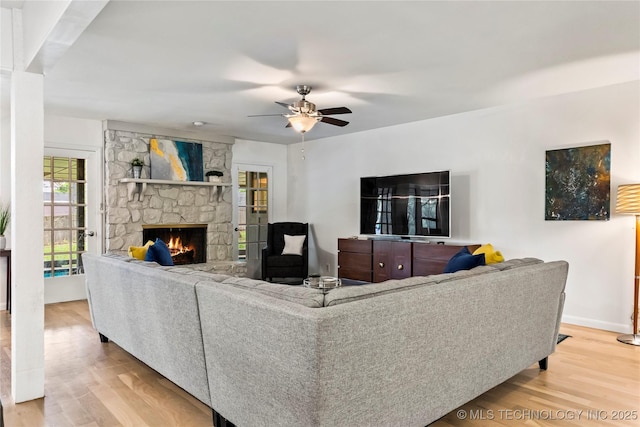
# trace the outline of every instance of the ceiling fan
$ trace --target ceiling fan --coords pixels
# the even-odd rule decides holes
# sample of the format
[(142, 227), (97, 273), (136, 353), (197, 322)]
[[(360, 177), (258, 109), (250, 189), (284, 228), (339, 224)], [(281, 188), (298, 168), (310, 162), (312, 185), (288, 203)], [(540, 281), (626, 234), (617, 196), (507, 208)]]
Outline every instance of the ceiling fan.
[(318, 122), (322, 122), (341, 127), (346, 126), (349, 122), (328, 116), (339, 114), (347, 114), (352, 112), (348, 107), (338, 107), (322, 109), (316, 109), (316, 105), (305, 98), (310, 92), (313, 87), (305, 85), (298, 85), (296, 88), (297, 93), (301, 95), (302, 99), (291, 104), (276, 101), (276, 103), (288, 109), (289, 113), (285, 114), (251, 115), (248, 117), (269, 116), (279, 116), (286, 117), (289, 123), (285, 127), (292, 127), (300, 133), (304, 133), (310, 130)]

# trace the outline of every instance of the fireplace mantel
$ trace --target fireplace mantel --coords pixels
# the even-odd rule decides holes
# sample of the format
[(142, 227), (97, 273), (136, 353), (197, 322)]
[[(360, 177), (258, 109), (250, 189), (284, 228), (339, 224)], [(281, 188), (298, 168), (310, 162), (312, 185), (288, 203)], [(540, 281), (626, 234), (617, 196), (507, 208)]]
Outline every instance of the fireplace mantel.
[(179, 181), (154, 179), (136, 178), (121, 178), (118, 182), (127, 184), (127, 188), (128, 200), (133, 202), (134, 194), (137, 194), (137, 199), (141, 201), (144, 196), (147, 184), (164, 185), (177, 185), (198, 186), (211, 187), (210, 197), (209, 199), (211, 203), (214, 199), (214, 194), (216, 195), (217, 201), (219, 201), (221, 188), (227, 186), (231, 186), (230, 183), (211, 182), (191, 181)]

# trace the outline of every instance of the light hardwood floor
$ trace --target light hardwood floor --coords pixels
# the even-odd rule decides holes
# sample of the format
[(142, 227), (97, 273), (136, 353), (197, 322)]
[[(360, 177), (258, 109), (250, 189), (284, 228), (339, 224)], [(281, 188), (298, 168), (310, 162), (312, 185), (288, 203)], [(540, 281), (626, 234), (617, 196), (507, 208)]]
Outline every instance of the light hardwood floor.
[[(86, 300), (47, 305), (45, 311), (45, 363), (46, 371), (45, 398), (16, 405), (11, 398), (10, 341), (11, 316), (5, 311), (0, 313), (0, 397), (4, 406), (5, 426), (10, 427), (37, 427), (41, 426), (72, 427), (132, 426), (136, 427), (193, 426), (212, 426), (212, 420), (209, 408), (112, 343), (101, 344), (91, 325)], [(548, 371), (540, 371), (536, 364), (437, 421), (430, 427), (471, 426), (494, 427), (507, 426), (640, 426), (640, 348), (618, 343), (614, 333), (563, 324), (560, 332), (573, 336), (559, 345), (550, 359)]]

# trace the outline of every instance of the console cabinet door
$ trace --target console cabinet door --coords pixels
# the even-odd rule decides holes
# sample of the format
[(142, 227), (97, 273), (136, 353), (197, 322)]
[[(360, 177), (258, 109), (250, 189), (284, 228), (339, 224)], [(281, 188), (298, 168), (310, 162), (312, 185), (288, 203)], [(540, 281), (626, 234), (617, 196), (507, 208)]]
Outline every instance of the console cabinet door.
[(412, 275), (412, 243), (406, 242), (393, 242), (392, 248), (393, 260), (393, 264), (391, 268), (391, 279), (401, 279), (413, 276)]
[(412, 276), (412, 244), (409, 242), (383, 241), (374, 241), (373, 248), (373, 282), (380, 282), (391, 279), (400, 279)]
[(393, 258), (392, 251), (392, 241), (373, 241), (373, 282), (382, 282), (391, 278), (391, 267)]
[(341, 278), (371, 282), (372, 280), (372, 240), (342, 239), (338, 239), (338, 276)]
[[(443, 272), (450, 258), (462, 249), (465, 246), (453, 245), (448, 245), (420, 243), (413, 244), (413, 276), (426, 276), (444, 273)], [(477, 249), (480, 245), (468, 245), (467, 247), (471, 253)]]

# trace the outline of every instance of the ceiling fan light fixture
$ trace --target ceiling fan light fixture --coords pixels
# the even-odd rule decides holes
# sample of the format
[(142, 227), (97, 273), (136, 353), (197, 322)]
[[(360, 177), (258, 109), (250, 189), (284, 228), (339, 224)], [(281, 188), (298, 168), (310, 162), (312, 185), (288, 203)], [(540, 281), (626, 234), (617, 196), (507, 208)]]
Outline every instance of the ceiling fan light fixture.
[(288, 121), (295, 130), (300, 133), (304, 133), (312, 129), (318, 121), (318, 117), (312, 117), (305, 114), (300, 114), (302, 115), (297, 115), (288, 117)]
[(289, 110), (287, 114), (271, 114), (251, 115), (248, 117), (269, 116), (281, 116), (288, 119), (287, 128), (291, 127), (296, 131), (303, 135), (314, 127), (316, 123), (321, 121), (326, 124), (343, 127), (350, 123), (330, 116), (340, 114), (348, 114), (353, 112), (349, 108), (343, 107), (325, 108), (317, 111), (315, 104), (306, 100), (305, 97), (311, 90), (311, 86), (301, 85), (296, 86), (297, 93), (303, 96), (301, 99), (290, 104), (283, 102), (275, 101), (275, 103)]

